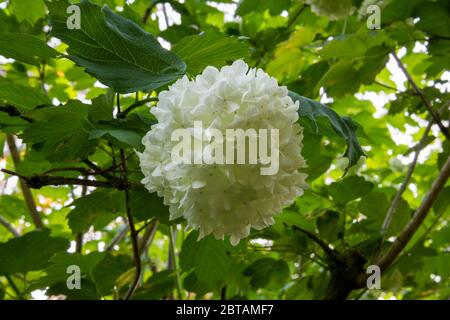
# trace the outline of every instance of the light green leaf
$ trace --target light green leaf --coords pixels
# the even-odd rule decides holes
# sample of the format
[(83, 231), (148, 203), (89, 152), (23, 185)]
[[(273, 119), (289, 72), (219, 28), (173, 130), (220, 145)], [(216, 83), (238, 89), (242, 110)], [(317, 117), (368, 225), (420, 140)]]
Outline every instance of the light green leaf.
[(233, 270), (233, 260), (228, 253), (231, 249), (224, 241), (214, 239), (211, 235), (197, 241), (198, 236), (198, 232), (195, 231), (190, 233), (183, 243), (180, 255), (180, 265), (183, 270), (188, 271), (193, 268), (199, 282), (210, 290), (219, 289), (225, 283), (227, 278)]
[(186, 62), (188, 74), (195, 75), (201, 73), (205, 67), (210, 66), (220, 67), (232, 61), (239, 59), (245, 59), (249, 53), (247, 45), (241, 41), (239, 41), (235, 38), (225, 36), (215, 32), (206, 32), (205, 34), (188, 36), (184, 38), (173, 47), (172, 51), (181, 57)]
[(330, 193), (334, 200), (341, 204), (345, 204), (351, 201), (361, 197), (371, 192), (374, 187), (374, 184), (366, 180), (362, 177), (356, 176), (350, 176), (340, 181), (330, 184), (327, 188), (328, 192)]
[(44, 18), (46, 9), (43, 0), (12, 0), (11, 4), (14, 13), (18, 21), (21, 22), (25, 20), (29, 22), (33, 26), (39, 19)]

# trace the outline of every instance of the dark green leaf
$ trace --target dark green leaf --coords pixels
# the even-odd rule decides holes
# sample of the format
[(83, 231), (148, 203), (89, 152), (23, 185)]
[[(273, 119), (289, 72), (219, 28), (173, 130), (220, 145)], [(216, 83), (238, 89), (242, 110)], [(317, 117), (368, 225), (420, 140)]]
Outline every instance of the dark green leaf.
[(250, 282), (252, 288), (257, 289), (265, 287), (272, 282), (279, 286), (283, 284), (289, 276), (289, 268), (286, 262), (282, 260), (278, 260), (271, 258), (262, 258), (257, 260), (245, 269), (244, 275), (251, 277)]
[(69, 245), (69, 241), (67, 239), (59, 237), (50, 237), (50, 230), (45, 229), (41, 231), (35, 231), (27, 233), (18, 238), (14, 238), (5, 243), (0, 243), (0, 274), (5, 275), (17, 273), (25, 274), (30, 271), (40, 270), (44, 268), (49, 264), (49, 260), (55, 253), (63, 251), (67, 249)]
[(358, 126), (348, 117), (340, 117), (336, 112), (324, 105), (318, 102), (301, 96), (291, 91), (290, 90), (289, 94), (293, 101), (299, 101), (300, 106), (299, 109), (300, 123), (305, 127), (313, 132), (317, 133), (322, 131), (327, 132), (333, 131), (345, 140), (347, 144), (347, 149), (344, 155), (349, 159), (349, 167), (355, 165), (361, 157), (365, 155), (358, 140), (356, 130), (357, 132)]
[(54, 58), (58, 55), (57, 51), (50, 47), (42, 40), (32, 35), (26, 34), (13, 33), (4, 35), (0, 38), (0, 54), (7, 58), (11, 58), (22, 62), (37, 66), (44, 60), (48, 60)]
[(66, 0), (56, 0), (47, 4), (50, 12), (49, 19), (52, 29), (52, 35), (60, 39), (69, 45), (68, 51), (69, 57), (79, 65), (85, 68), (87, 72), (106, 85), (121, 93), (128, 93), (140, 90), (147, 91), (160, 87), (180, 77), (185, 71), (185, 64), (178, 56), (163, 48), (153, 36), (142, 29), (136, 24), (115, 13), (106, 6), (102, 8), (86, 0), (82, 0), (79, 5), (81, 12), (81, 29), (68, 30), (66, 22), (68, 17), (66, 10), (69, 4)]
[(74, 234), (80, 232), (85, 233), (92, 226), (97, 230), (98, 230), (104, 227), (111, 221), (118, 216), (119, 212), (124, 212), (124, 205), (125, 201), (123, 192), (112, 190), (100, 190), (75, 200), (71, 205), (76, 207), (68, 215), (69, 225)]

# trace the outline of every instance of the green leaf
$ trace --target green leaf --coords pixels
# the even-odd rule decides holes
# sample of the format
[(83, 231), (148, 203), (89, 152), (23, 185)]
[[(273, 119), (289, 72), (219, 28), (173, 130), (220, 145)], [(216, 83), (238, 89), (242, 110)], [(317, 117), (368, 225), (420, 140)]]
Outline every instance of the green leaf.
[(92, 107), (89, 113), (90, 118), (93, 122), (97, 123), (100, 121), (109, 121), (113, 119), (114, 98), (114, 94), (112, 90), (108, 90), (108, 92), (92, 100)]
[(58, 55), (57, 51), (50, 47), (42, 40), (32, 35), (16, 33), (3, 35), (0, 39), (0, 54), (7, 58), (11, 58), (21, 62), (27, 63), (32, 65), (39, 66), (42, 60), (48, 60), (54, 58)]
[(289, 226), (295, 226), (299, 227), (303, 229), (314, 233), (315, 231), (314, 223), (307, 219), (306, 218), (303, 214), (289, 210), (284, 210), (281, 214), (276, 217), (276, 220)]
[(169, 223), (169, 207), (164, 205), (163, 199), (159, 197), (156, 193), (151, 193), (146, 189), (142, 186), (137, 188), (133, 188), (130, 192), (130, 208), (132, 213), (134, 217), (141, 221), (148, 220), (155, 217), (161, 222), (167, 224)]
[(208, 66), (220, 67), (232, 61), (239, 59), (245, 59), (249, 53), (247, 45), (241, 41), (239, 41), (235, 38), (225, 36), (215, 32), (207, 32), (200, 35), (193, 35), (184, 38), (173, 47), (172, 51), (178, 55), (186, 62), (187, 68), (187, 72), (192, 75), (196, 75), (200, 73)]
[(334, 111), (323, 104), (313, 100), (301, 96), (290, 90), (289, 95), (293, 100), (294, 102), (299, 101), (300, 106), (299, 109), (300, 123), (307, 129), (314, 133), (326, 133), (335, 132), (347, 142), (347, 149), (343, 156), (349, 158), (349, 165), (347, 169), (357, 164), (360, 157), (365, 155), (360, 145), (357, 135), (357, 131), (358, 127), (352, 119), (348, 117), (341, 117)]
[[(371, 231), (375, 232), (379, 232), (392, 201), (389, 200), (385, 193), (375, 190), (363, 197), (358, 204), (358, 209), (368, 218), (366, 228)], [(387, 232), (387, 236), (395, 235), (402, 230), (409, 220), (412, 212), (407, 201), (401, 198), (397, 208), (393, 214), (391, 223)]]
[(437, 3), (431, 2), (425, 2), (416, 8), (417, 15), (419, 16), (420, 20), (417, 24), (417, 28), (421, 28), (431, 34), (447, 38), (450, 37), (450, 12), (444, 6)]
[(100, 262), (96, 266), (91, 274), (99, 292), (104, 296), (111, 294), (116, 284), (116, 279), (128, 270), (133, 267), (133, 260), (127, 255), (120, 255), (114, 256), (108, 253), (105, 258)]
[(67, 218), (69, 221), (69, 226), (74, 234), (79, 232), (84, 233), (89, 230), (91, 225), (97, 230), (99, 230), (107, 225), (111, 221), (118, 216), (119, 212), (124, 212), (124, 197), (123, 192), (115, 190), (99, 190), (101, 191), (96, 191), (86, 196), (76, 199), (71, 205), (76, 207), (68, 214)]
[(366, 53), (370, 48), (384, 44), (392, 44), (392, 41), (384, 31), (372, 31), (370, 32), (361, 32), (339, 37), (327, 43), (320, 52), (320, 54), (324, 59), (339, 58), (346, 58), (359, 57)]
[(264, 288), (272, 282), (280, 286), (284, 283), (289, 276), (289, 268), (286, 262), (282, 260), (277, 260), (273, 258), (262, 258), (254, 262), (244, 270), (244, 276), (251, 277), (250, 282), (251, 287), (254, 289)]
[(331, 184), (326, 188), (335, 201), (343, 205), (351, 201), (361, 197), (371, 192), (374, 187), (374, 184), (366, 180), (362, 177), (358, 176), (351, 176), (339, 181)]
[(114, 138), (123, 143), (137, 149), (141, 147), (142, 145), (141, 141), (144, 133), (137, 131), (132, 127), (127, 125), (119, 120), (113, 120), (109, 122), (103, 122), (99, 124), (91, 131), (89, 135), (89, 139), (96, 139), (101, 138), (105, 136), (109, 136)]
[(316, 224), (319, 231), (320, 236), (327, 240), (327, 241), (331, 242), (335, 241), (342, 236), (343, 226), (343, 222), (339, 212), (328, 210), (324, 214), (317, 218)]
[(86, 277), (92, 282), (92, 273), (97, 265), (105, 258), (105, 252), (93, 252), (86, 255), (83, 255), (79, 253), (73, 253), (71, 254), (64, 252), (54, 255), (49, 261), (49, 266), (45, 270), (47, 276), (40, 278), (34, 287), (40, 288), (50, 286), (59, 282), (66, 282), (69, 275), (67, 272), (68, 267), (72, 266), (76, 266), (80, 268), (81, 274), (82, 277)]
[(12, 5), (12, 9), (18, 21), (21, 22), (25, 20), (29, 22), (33, 26), (37, 21), (45, 16), (45, 12), (46, 10), (44, 2), (41, 0), (12, 0), (11, 5)]
[(233, 260), (228, 253), (233, 249), (223, 241), (217, 240), (212, 236), (207, 236), (199, 241), (197, 241), (198, 236), (198, 232), (196, 231), (190, 233), (183, 243), (180, 255), (180, 266), (185, 271), (189, 271), (193, 268), (199, 282), (210, 290), (219, 289), (226, 281), (226, 280), (233, 270)]
[(176, 279), (175, 275), (173, 271), (166, 270), (154, 274), (149, 278), (143, 286), (139, 288), (133, 296), (132, 300), (155, 300), (164, 298), (169, 296), (171, 292), (173, 292), (176, 283)]
[(90, 106), (85, 105), (78, 101), (69, 101), (65, 106), (61, 107), (48, 108), (40, 110), (40, 113), (36, 115), (38, 119), (33, 124), (24, 131), (22, 137), (26, 143), (39, 144), (39, 149), (45, 153), (47, 159), (51, 161), (67, 161), (83, 159), (91, 153), (95, 144), (95, 140), (89, 140), (89, 132), (93, 125), (88, 119), (88, 115)]
[(68, 17), (66, 10), (69, 4), (66, 0), (56, 0), (48, 4), (50, 24), (52, 28), (52, 35), (60, 39), (70, 46), (67, 50), (70, 59), (85, 68), (87, 72), (104, 84), (112, 88), (117, 92), (124, 93), (153, 90), (175, 80), (185, 73), (185, 64), (178, 56), (163, 48), (153, 36), (142, 29), (136, 24), (115, 13), (107, 5), (102, 8), (86, 0), (82, 0), (79, 5), (81, 12), (81, 29), (68, 30), (66, 22)]
[(241, 0), (238, 7), (236, 12), (239, 16), (243, 16), (249, 13), (254, 12), (264, 12), (265, 10), (269, 10), (270, 14), (274, 16), (278, 15), (284, 10), (288, 10), (291, 4), (291, 0), (266, 1), (268, 0)]
[(69, 241), (67, 239), (59, 237), (50, 237), (50, 230), (45, 229), (41, 231), (33, 231), (25, 234), (18, 238), (14, 238), (5, 243), (0, 243), (0, 274), (5, 275), (17, 273), (25, 274), (30, 271), (40, 270), (44, 268), (49, 264), (49, 260), (55, 253), (63, 251), (67, 249), (69, 245)]
[(27, 217), (29, 213), (27, 206), (23, 200), (11, 195), (0, 195), (0, 214), (8, 219), (18, 219), (22, 217)]
[(0, 79), (0, 100), (2, 100), (7, 104), (17, 107), (21, 111), (25, 111), (30, 110), (38, 106), (46, 106), (51, 105), (51, 101), (38, 89), (26, 86), (10, 83), (6, 81)]
[(433, 207), (434, 210), (437, 215), (443, 215), (449, 207), (450, 191), (450, 186), (446, 186), (439, 195)]

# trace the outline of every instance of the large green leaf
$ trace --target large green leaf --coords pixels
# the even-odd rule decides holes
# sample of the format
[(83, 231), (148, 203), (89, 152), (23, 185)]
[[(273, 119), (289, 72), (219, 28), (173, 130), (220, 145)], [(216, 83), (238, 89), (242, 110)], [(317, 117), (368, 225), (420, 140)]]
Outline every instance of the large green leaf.
[(265, 10), (269, 11), (271, 15), (278, 15), (284, 10), (289, 10), (290, 0), (265, 1), (257, 0), (241, 0), (238, 6), (236, 13), (241, 16), (245, 15), (252, 12), (264, 12)]
[(52, 28), (52, 35), (60, 39), (70, 46), (67, 50), (70, 59), (85, 68), (87, 72), (106, 85), (121, 93), (128, 93), (140, 90), (147, 91), (157, 88), (174, 80), (185, 73), (185, 64), (178, 56), (163, 48), (153, 36), (142, 29), (136, 24), (115, 13), (107, 5), (102, 8), (85, 0), (78, 4), (81, 12), (81, 29), (68, 30), (66, 22), (69, 15), (65, 12), (69, 5), (68, 0), (55, 0), (48, 3), (50, 24)]
[(244, 270), (244, 275), (250, 277), (250, 284), (253, 289), (257, 289), (262, 288), (268, 285), (272, 282), (280, 286), (284, 283), (289, 276), (289, 268), (286, 262), (282, 260), (277, 260), (273, 258), (262, 258), (254, 262)]
[(329, 185), (327, 189), (335, 201), (341, 204), (345, 204), (351, 201), (361, 197), (371, 192), (374, 187), (374, 184), (366, 180), (362, 177), (356, 176), (351, 176), (339, 181), (335, 182)]
[(45, 230), (29, 232), (18, 238), (14, 238), (5, 243), (0, 243), (0, 274), (5, 275), (17, 273), (25, 274), (30, 271), (39, 270), (47, 266), (51, 257), (56, 253), (66, 250), (68, 248), (69, 242), (67, 239), (59, 237), (50, 237), (50, 230), (44, 229)]
[(38, 66), (44, 60), (54, 58), (58, 55), (57, 51), (50, 47), (42, 40), (34, 36), (27, 34), (13, 33), (4, 35), (0, 39), (0, 55), (33, 65)]
[(239, 59), (243, 59), (247, 57), (249, 53), (247, 45), (241, 41), (231, 37), (222, 35), (216, 32), (206, 32), (205, 34), (188, 36), (184, 38), (174, 46), (172, 50), (186, 62), (188, 74), (195, 75), (201, 73), (205, 67), (210, 66), (220, 67), (226, 64), (227, 62)]
[(69, 221), (69, 225), (74, 234), (80, 232), (87, 232), (91, 225), (97, 230), (104, 227), (112, 220), (117, 217), (120, 212), (124, 212), (124, 193), (116, 190), (100, 190), (75, 200), (71, 205), (76, 207), (68, 214), (67, 218)]
[(290, 90), (289, 94), (293, 101), (299, 101), (299, 109), (300, 123), (307, 129), (308, 129), (314, 133), (320, 133), (326, 135), (335, 132), (347, 142), (347, 149), (343, 155), (349, 159), (349, 167), (353, 166), (357, 163), (361, 156), (365, 155), (360, 145), (357, 135), (358, 126), (350, 117), (340, 117), (335, 111), (321, 103), (301, 96)]
[(180, 266), (185, 272), (193, 269), (198, 281), (201, 282), (202, 286), (209, 288), (209, 290), (220, 289), (221, 285), (223, 285), (233, 269), (233, 260), (228, 253), (232, 248), (223, 241), (217, 240), (211, 235), (197, 241), (198, 236), (198, 232), (196, 231), (190, 233), (183, 243), (180, 255)]
[(32, 25), (33, 25), (41, 18), (45, 17), (45, 5), (43, 0), (11, 0), (12, 9), (16, 17), (19, 22), (26, 20)]
[(51, 102), (39, 89), (31, 87), (7, 82), (8, 81), (0, 80), (0, 101), (4, 101), (6, 104), (11, 105), (17, 107), (21, 111), (25, 111), (30, 110), (38, 106), (42, 106), (51, 105)]
[(53, 161), (66, 161), (83, 159), (91, 152), (96, 140), (89, 140), (89, 130), (93, 129), (93, 125), (88, 119), (88, 114), (91, 107), (78, 101), (70, 101), (64, 106), (43, 109), (36, 115), (37, 119), (32, 125), (25, 130), (22, 136), (25, 142), (33, 144), (38, 144), (37, 147), (46, 154), (47, 159)]
[(146, 189), (142, 186), (137, 188), (133, 188), (130, 192), (130, 206), (133, 216), (140, 220), (147, 220), (155, 217), (163, 223), (168, 224), (169, 222), (169, 207), (164, 205), (162, 198), (155, 193), (151, 193)]

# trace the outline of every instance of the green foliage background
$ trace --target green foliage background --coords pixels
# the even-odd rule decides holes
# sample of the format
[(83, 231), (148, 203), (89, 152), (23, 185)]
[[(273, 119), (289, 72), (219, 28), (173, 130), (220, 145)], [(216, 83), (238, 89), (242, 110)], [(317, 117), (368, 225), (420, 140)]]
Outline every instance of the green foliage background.
[[(341, 1), (342, 8), (331, 7), (333, 1), (267, 0), (167, 0), (81, 0), (81, 30), (67, 30), (67, 7), (76, 1), (56, 0), (0, 0), (0, 102), (0, 135), (1, 167), (9, 171), (0, 174), (0, 299), (31, 299), (40, 290), (46, 290), (46, 296), (64, 296), (68, 299), (120, 299), (125, 297), (136, 276), (134, 247), (141, 257), (142, 273), (131, 299), (235, 299), (324, 299), (335, 266), (320, 243), (340, 253), (356, 252), (369, 265), (375, 256), (386, 251), (411, 219), (449, 155), (450, 143), (435, 125), (426, 131), (430, 115), (422, 98), (405, 77), (400, 88), (392, 79), (392, 53), (396, 53), (414, 82), (445, 125), (449, 120), (450, 2), (442, 0)], [(300, 121), (305, 128), (303, 155), (307, 159), (310, 189), (276, 218), (275, 226), (254, 232), (236, 247), (209, 236), (197, 242), (197, 232), (185, 230), (185, 221), (168, 221), (168, 209), (155, 194), (149, 194), (138, 182), (142, 179), (135, 150), (142, 150), (141, 139), (155, 121), (147, 110), (155, 102), (158, 93), (183, 74), (193, 77), (209, 65), (222, 66), (236, 59), (244, 59), (249, 65), (261, 68), (289, 88), (292, 99), (300, 101)], [(351, 290), (347, 298), (449, 299), (450, 295), (450, 185), (446, 186), (417, 232), (383, 276), (380, 290)], [(379, 231), (423, 135), (422, 152), (407, 188), (401, 197), (383, 243)], [(69, 290), (66, 285), (69, 265), (79, 265), (82, 273), (82, 290)], [(373, 3), (381, 7), (381, 29), (368, 30), (366, 8)], [(135, 244), (127, 223), (131, 214), (138, 234)], [(319, 1), (326, 7), (315, 7)]]

